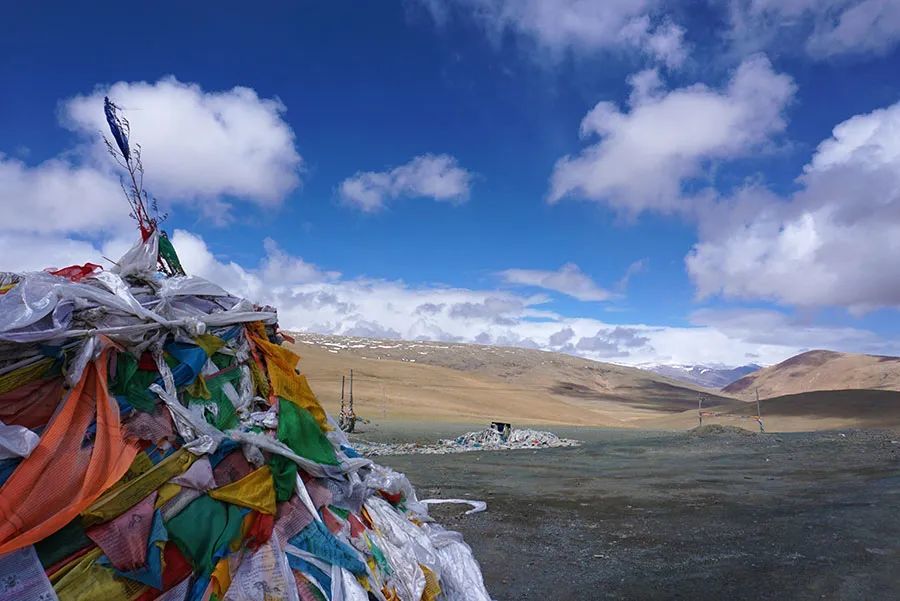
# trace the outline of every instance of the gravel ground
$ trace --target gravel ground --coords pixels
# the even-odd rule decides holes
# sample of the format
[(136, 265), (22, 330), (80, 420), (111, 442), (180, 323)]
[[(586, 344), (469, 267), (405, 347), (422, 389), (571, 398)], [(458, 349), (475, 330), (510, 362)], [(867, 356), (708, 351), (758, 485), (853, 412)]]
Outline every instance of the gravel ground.
[[(447, 455), (379, 457), (378, 461), (406, 473), (422, 497), (467, 497), (488, 501), (488, 512), (463, 517), (464, 506), (435, 506), (431, 513), (443, 523), (462, 532), (481, 563), (489, 590), (497, 600), (702, 599), (900, 599), (900, 519), (896, 516), (900, 494), (900, 434), (857, 431), (759, 435), (728, 432), (672, 433), (560, 428), (556, 434), (585, 441), (582, 447)], [(408, 427), (399, 432), (387, 428), (367, 435), (395, 441), (432, 440), (453, 435), (458, 429), (413, 432)]]

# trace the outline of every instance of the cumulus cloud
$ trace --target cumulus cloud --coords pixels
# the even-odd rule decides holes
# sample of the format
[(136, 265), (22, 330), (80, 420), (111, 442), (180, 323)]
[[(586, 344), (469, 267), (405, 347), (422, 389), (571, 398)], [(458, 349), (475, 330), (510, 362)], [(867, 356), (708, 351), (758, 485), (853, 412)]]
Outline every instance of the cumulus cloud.
[(262, 278), (269, 282), (277, 282), (281, 281), (290, 282), (307, 282), (326, 281), (338, 279), (341, 274), (335, 271), (321, 271), (316, 266), (306, 262), (301, 258), (292, 256), (284, 252), (272, 238), (266, 238), (263, 242), (266, 256), (261, 267)]
[(616, 49), (636, 49), (672, 67), (681, 65), (687, 53), (683, 40), (684, 29), (670, 21), (651, 19), (651, 15), (660, 4), (661, 0), (620, 0), (596, 2), (587, 2), (583, 0), (454, 0), (448, 4), (429, 0), (418, 0), (428, 10), (438, 25), (443, 25), (448, 19), (452, 9), (479, 24), (491, 39), (499, 43), (505, 33), (510, 32), (527, 40), (539, 49), (557, 58), (567, 51), (582, 53)]
[(698, 242), (686, 259), (687, 268), (701, 296), (720, 294), (731, 298), (766, 299), (797, 306), (837, 305), (859, 313), (880, 307), (900, 307), (900, 279), (888, 275), (900, 272), (900, 238), (895, 234), (900, 212), (900, 103), (867, 114), (855, 116), (834, 128), (832, 137), (822, 142), (798, 181), (802, 188), (788, 199), (782, 199), (759, 187), (746, 188), (701, 218)]
[(592, 336), (580, 338), (575, 345), (575, 349), (581, 351), (588, 351), (599, 357), (606, 358), (622, 358), (630, 356), (633, 349), (649, 346), (650, 338), (642, 334), (641, 330), (633, 328), (617, 326), (611, 329), (602, 329)]
[(575, 347), (579, 351), (587, 351), (592, 353), (593, 355), (602, 359), (617, 358), (623, 358), (629, 356), (629, 352), (621, 350), (615, 343), (607, 340), (601, 336), (584, 337), (579, 340)]
[(236, 197), (266, 206), (278, 205), (298, 184), (302, 160), (295, 147), (294, 133), (283, 117), (286, 108), (278, 99), (261, 99), (253, 89), (238, 86), (226, 91), (205, 91), (197, 84), (183, 83), (171, 76), (155, 82), (120, 82), (68, 100), (61, 107), (62, 124), (87, 138), (99, 165), (110, 164), (98, 134), (107, 130), (103, 109), (103, 97), (108, 96), (124, 109), (131, 126), (132, 135), (142, 146), (148, 188), (161, 197), (174, 200), (206, 200), (223, 196)]
[(485, 345), (489, 345), (492, 341), (491, 335), (486, 332), (482, 332), (475, 336), (474, 341), (475, 343)]
[[(336, 281), (341, 275), (337, 272), (321, 270), (297, 257), (290, 256), (283, 252), (277, 244), (269, 238), (264, 241), (265, 256), (255, 268), (249, 269), (233, 261), (222, 261), (211, 252), (203, 238), (184, 230), (176, 229), (172, 236), (173, 243), (186, 270), (191, 273), (203, 276), (246, 298), (265, 301), (275, 296), (296, 292), (290, 287), (302, 284)], [(340, 305), (336, 297), (331, 297), (335, 306)], [(300, 297), (307, 307), (307, 297)]]
[[(897, 353), (900, 348), (871, 332), (850, 327), (815, 325), (812, 321), (769, 310), (704, 310), (693, 313), (689, 327), (672, 327), (637, 324), (609, 324), (593, 318), (562, 316), (543, 309), (544, 298), (491, 290), (467, 289), (425, 284), (413, 286), (400, 281), (363, 278), (346, 279), (337, 272), (321, 268), (292, 255), (271, 241), (262, 243), (266, 256), (251, 268), (217, 257), (200, 236), (176, 229), (172, 239), (188, 272), (212, 279), (240, 296), (278, 307), (282, 326), (288, 329), (385, 338), (444, 340), (543, 348), (568, 352), (589, 358), (638, 365), (646, 363), (710, 364), (740, 365), (750, 357), (763, 365), (777, 362), (804, 350), (823, 347), (860, 352)], [(271, 268), (274, 263), (302, 268)]]
[(733, 308), (731, 309), (702, 309), (691, 314), (690, 321), (694, 325), (714, 328), (731, 337), (750, 343), (795, 345), (804, 349), (831, 348), (841, 347), (847, 351), (878, 353), (885, 350), (886, 346), (872, 331), (849, 327), (828, 327), (815, 324), (811, 319), (805, 319), (774, 310)]
[[(80, 144), (34, 166), (0, 153), (0, 270), (34, 270), (117, 257), (133, 243), (135, 224), (130, 219), (112, 159), (106, 155), (100, 135), (107, 131), (103, 110), (103, 95), (109, 95), (125, 108), (132, 127), (133, 141), (141, 144), (147, 173), (145, 184), (154, 194), (164, 195), (166, 202), (185, 203), (222, 221), (229, 207), (223, 198), (237, 196), (269, 207), (279, 202), (299, 183), (298, 172), (303, 162), (294, 147), (294, 135), (282, 116), (284, 108), (278, 101), (259, 98), (251, 89), (238, 87), (222, 92), (205, 92), (198, 86), (166, 77), (155, 84), (120, 82), (62, 102), (59, 116), (63, 125), (79, 134)], [(270, 269), (302, 269), (302, 265), (279, 263), (278, 253), (272, 252)]]
[(567, 263), (555, 271), (520, 269), (510, 269), (502, 271), (498, 275), (508, 284), (537, 287), (558, 292), (583, 301), (601, 301), (609, 299), (612, 295), (610, 292), (600, 287), (575, 264)]
[(416, 313), (418, 314), (425, 313), (423, 314), (435, 315), (441, 312), (445, 308), (445, 303), (424, 303), (416, 308)]
[(460, 203), (468, 200), (473, 174), (460, 166), (454, 157), (444, 154), (439, 155), (425, 154), (414, 158), (405, 164), (383, 172), (359, 172), (342, 182), (339, 187), (339, 195), (345, 202), (366, 212), (374, 212), (384, 209), (387, 199), (408, 198), (429, 198), (437, 201)]
[(639, 73), (630, 79), (633, 89), (629, 112), (623, 112), (612, 102), (600, 102), (585, 116), (581, 124), (581, 135), (586, 138), (595, 137), (600, 139), (574, 156), (566, 156), (557, 162), (552, 176), (549, 200), (554, 203), (569, 195), (605, 203), (624, 214), (633, 215), (648, 209), (671, 211), (683, 209), (686, 202), (682, 193), (684, 183), (701, 175), (710, 162), (733, 159), (758, 151), (787, 126), (782, 112), (792, 98), (796, 87), (789, 76), (775, 72), (767, 58), (757, 55), (746, 60), (734, 71), (729, 82), (719, 91), (700, 84), (668, 91), (661, 88), (657, 73), (650, 71)]
[(400, 333), (396, 330), (390, 328), (386, 328), (377, 323), (363, 320), (359, 320), (351, 327), (343, 333), (348, 336), (364, 337), (369, 338), (396, 339), (401, 337)]
[[(728, 0), (728, 9), (731, 22), (730, 36), (741, 50), (783, 47), (801, 44), (808, 55), (817, 59), (826, 59), (837, 56), (879, 55), (890, 51), (900, 40), (900, 4), (895, 0)], [(721, 5), (721, 0), (714, 1)]]
[(504, 316), (512, 314), (520, 314), (525, 305), (522, 300), (512, 297), (498, 297), (490, 296), (479, 302), (461, 302), (450, 305), (448, 315), (453, 318), (468, 320), (488, 320), (498, 323), (510, 324), (510, 319)]
[[(733, 316), (700, 311), (692, 316), (693, 325), (686, 327), (668, 327), (639, 324), (609, 324), (593, 318), (562, 316), (542, 309), (544, 298), (491, 290), (467, 289), (425, 284), (412, 286), (401, 281), (363, 278), (346, 279), (334, 272), (305, 262), (273, 244), (263, 245), (267, 255), (256, 265), (247, 267), (217, 257), (200, 236), (177, 229), (172, 239), (188, 272), (209, 278), (237, 294), (278, 308), (281, 325), (286, 329), (385, 338), (444, 340), (553, 349), (590, 358), (634, 365), (656, 363), (741, 365), (753, 354), (757, 363), (776, 363), (805, 349), (825, 345), (840, 349), (890, 353), (898, 350), (871, 333), (850, 328), (815, 328), (799, 320), (769, 316), (767, 321), (739, 321)], [(275, 254), (281, 262), (305, 264), (308, 269), (275, 272), (267, 267)], [(767, 328), (780, 332), (781, 339), (763, 336), (757, 330)]]
[(562, 346), (574, 338), (575, 334), (571, 327), (566, 327), (550, 335), (548, 341), (550, 346), (555, 347)]
[[(631, 363), (743, 363), (751, 354), (764, 364), (779, 361), (805, 348), (830, 341), (836, 349), (848, 344), (897, 352), (872, 334), (850, 328), (812, 328), (801, 321), (773, 316), (736, 318), (696, 314), (692, 326), (675, 328), (636, 324), (610, 324), (591, 318), (561, 316), (542, 307), (547, 298), (491, 289), (480, 290), (367, 278), (350, 279), (295, 256), (271, 239), (262, 240), (263, 260), (247, 266), (215, 254), (202, 237), (177, 229), (172, 238), (188, 272), (212, 279), (241, 296), (278, 307), (285, 328), (341, 334), (468, 341), (558, 349), (592, 358)], [(837, 303), (859, 308), (899, 303), (896, 279), (870, 277), (875, 270), (898, 271), (900, 252), (890, 228), (900, 214), (897, 135), (899, 109), (895, 106), (845, 121), (819, 148), (801, 177), (802, 190), (786, 202), (761, 189), (746, 189), (736, 199), (716, 205), (700, 223), (700, 239), (689, 260), (688, 267), (701, 293), (746, 297), (762, 296), (799, 304)], [(18, 203), (0, 202), (0, 269), (35, 269), (118, 257), (133, 242), (115, 178), (94, 144), (88, 142), (37, 166), (0, 156), (0, 197), (20, 199)], [(704, 94), (726, 100), (754, 96), (755, 117), (738, 112), (737, 121), (763, 120), (766, 133), (743, 138), (756, 147), (779, 127), (771, 125), (782, 103), (770, 90), (780, 79), (765, 62), (746, 68), (764, 77), (746, 76), (744, 94), (733, 92), (738, 75), (720, 92), (700, 87), (665, 92), (657, 70), (634, 75), (630, 114), (618, 114), (623, 121), (633, 120), (643, 107), (663, 104), (674, 95)], [(144, 142), (149, 187), (166, 189), (182, 191), (175, 201), (196, 205), (209, 195), (218, 203), (238, 189), (252, 202), (270, 207), (300, 181), (263, 171), (260, 182), (247, 184), (248, 173), (239, 171), (226, 187), (212, 188), (205, 172), (192, 181), (186, 172), (150, 164), (150, 154), (169, 151), (167, 146), (150, 148), (133, 118), (135, 136)], [(243, 90), (210, 94), (171, 79), (158, 84), (122, 84), (129, 89), (173, 88), (194, 117), (200, 106), (224, 107), (209, 131), (237, 126), (252, 155), (255, 138), (233, 122), (243, 111), (232, 111), (234, 103), (260, 104), (248, 113), (263, 127), (283, 110), (277, 103), (259, 99)], [(518, 270), (518, 282), (593, 300), (608, 294), (573, 265), (554, 271)], [(436, 195), (447, 188), (441, 176), (416, 185), (418, 170), (405, 166), (388, 171), (383, 200), (412, 191)], [(63, 122), (87, 137), (93, 126), (79, 116), (89, 97), (63, 104)], [(699, 162), (726, 155), (724, 142), (705, 146), (693, 158)], [(223, 166), (244, 154), (230, 149), (212, 162)], [(295, 151), (281, 167), (295, 172), (303, 165)], [(762, 327), (787, 332), (782, 340), (760, 336)], [(624, 127), (604, 135), (600, 145), (629, 131)], [(586, 129), (597, 134), (603, 127), (586, 118)], [(293, 137), (282, 131), (276, 148)]]
[(116, 227), (120, 228), (127, 210), (118, 181), (106, 172), (93, 167), (75, 164), (65, 159), (52, 159), (31, 167), (20, 161), (0, 154), (0, 225), (0, 230), (46, 234), (74, 231), (97, 234)]
[(622, 29), (620, 33), (621, 39), (630, 43), (659, 62), (670, 68), (679, 67), (687, 57), (688, 51), (684, 41), (685, 29), (677, 24), (670, 22), (664, 22), (654, 27), (649, 16), (643, 15), (628, 22)]
[(62, 239), (52, 236), (3, 232), (0, 236), (0, 271), (14, 271), (18, 272), (39, 271), (48, 268), (59, 268), (76, 263), (82, 264), (89, 261), (98, 262), (102, 251), (89, 242), (80, 240)]
[[(364, 278), (347, 279), (338, 272), (322, 268), (290, 253), (272, 240), (260, 241), (264, 257), (254, 265), (244, 265), (216, 254), (201, 236), (177, 228), (171, 237), (187, 273), (206, 277), (240, 296), (279, 308), (280, 324), (286, 329), (372, 337), (458, 341), (552, 349), (595, 359), (631, 364), (654, 363), (703, 363), (742, 364), (750, 354), (760, 363), (776, 363), (806, 348), (828, 342), (834, 349), (865, 344), (865, 351), (898, 352), (873, 335), (846, 329), (822, 330), (796, 321), (741, 324), (698, 312), (691, 327), (665, 327), (636, 324), (609, 324), (593, 318), (562, 316), (542, 308), (547, 299), (488, 289), (483, 290), (424, 284), (410, 285), (401, 281)], [(102, 255), (117, 259), (134, 239), (112, 240), (101, 245), (75, 240), (30, 234), (0, 235), (0, 269), (36, 269), (87, 261), (98, 262)], [(755, 329), (778, 329), (783, 339), (760, 338)]]
[(819, 25), (806, 46), (812, 56), (825, 57), (842, 54), (885, 53), (900, 41), (900, 4), (894, 0), (864, 0), (850, 3), (834, 18), (825, 20), (824, 24)]

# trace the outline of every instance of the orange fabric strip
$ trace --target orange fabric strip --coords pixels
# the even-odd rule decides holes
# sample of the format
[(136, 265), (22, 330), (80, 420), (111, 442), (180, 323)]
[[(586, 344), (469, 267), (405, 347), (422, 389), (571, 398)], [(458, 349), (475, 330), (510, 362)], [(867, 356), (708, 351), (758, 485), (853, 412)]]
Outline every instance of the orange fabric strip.
[[(20, 464), (0, 490), (0, 555), (42, 540), (66, 525), (125, 474), (137, 454), (138, 447), (124, 440), (117, 403), (110, 399), (106, 385), (106, 378), (109, 350), (104, 350), (97, 360), (88, 364), (78, 384), (70, 393), (46, 429), (38, 445), (27, 459)], [(93, 446), (83, 446), (87, 429), (96, 417), (97, 427)]]

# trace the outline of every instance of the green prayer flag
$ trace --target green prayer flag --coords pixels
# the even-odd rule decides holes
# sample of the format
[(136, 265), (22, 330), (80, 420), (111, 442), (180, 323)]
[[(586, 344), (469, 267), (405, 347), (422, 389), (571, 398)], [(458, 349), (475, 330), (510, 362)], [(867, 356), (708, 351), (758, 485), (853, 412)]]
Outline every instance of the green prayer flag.
[(42, 566), (46, 569), (80, 550), (93, 545), (93, 541), (87, 537), (79, 516), (57, 532), (42, 540), (37, 542), (34, 546)]
[(213, 499), (207, 495), (203, 495), (192, 502), (183, 510), (169, 520), (166, 524), (170, 539), (177, 545), (179, 549), (192, 563), (200, 574), (205, 576), (211, 574), (220, 553), (231, 541), (240, 536), (243, 516), (239, 507)]
[(115, 395), (125, 396), (128, 403), (136, 409), (146, 412), (153, 412), (156, 405), (156, 397), (149, 390), (149, 386), (158, 378), (158, 373), (154, 371), (147, 371), (138, 369), (138, 361), (132, 354), (123, 352), (116, 355), (116, 371), (112, 380), (109, 384), (110, 391)]
[[(295, 454), (321, 464), (335, 465), (339, 463), (335, 454), (334, 448), (310, 412), (289, 401), (279, 399), (279, 417), (277, 435), (278, 440), (285, 443)], [(274, 477), (277, 502), (289, 500), (296, 485), (297, 465), (291, 460), (278, 455), (273, 455), (269, 463)]]
[(185, 272), (176, 253), (174, 246), (166, 235), (164, 233), (158, 237), (158, 250), (159, 256), (167, 263), (174, 275), (185, 275)]

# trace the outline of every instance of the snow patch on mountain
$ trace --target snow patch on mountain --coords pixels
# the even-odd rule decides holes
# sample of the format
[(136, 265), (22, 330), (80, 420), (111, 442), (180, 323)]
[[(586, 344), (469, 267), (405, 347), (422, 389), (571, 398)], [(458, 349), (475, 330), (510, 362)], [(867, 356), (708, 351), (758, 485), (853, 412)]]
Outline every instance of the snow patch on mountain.
[(714, 389), (720, 389), (743, 377), (760, 369), (761, 365), (751, 364), (736, 367), (723, 365), (670, 365), (651, 364), (647, 365), (640, 365), (639, 367), (670, 378), (676, 380)]

